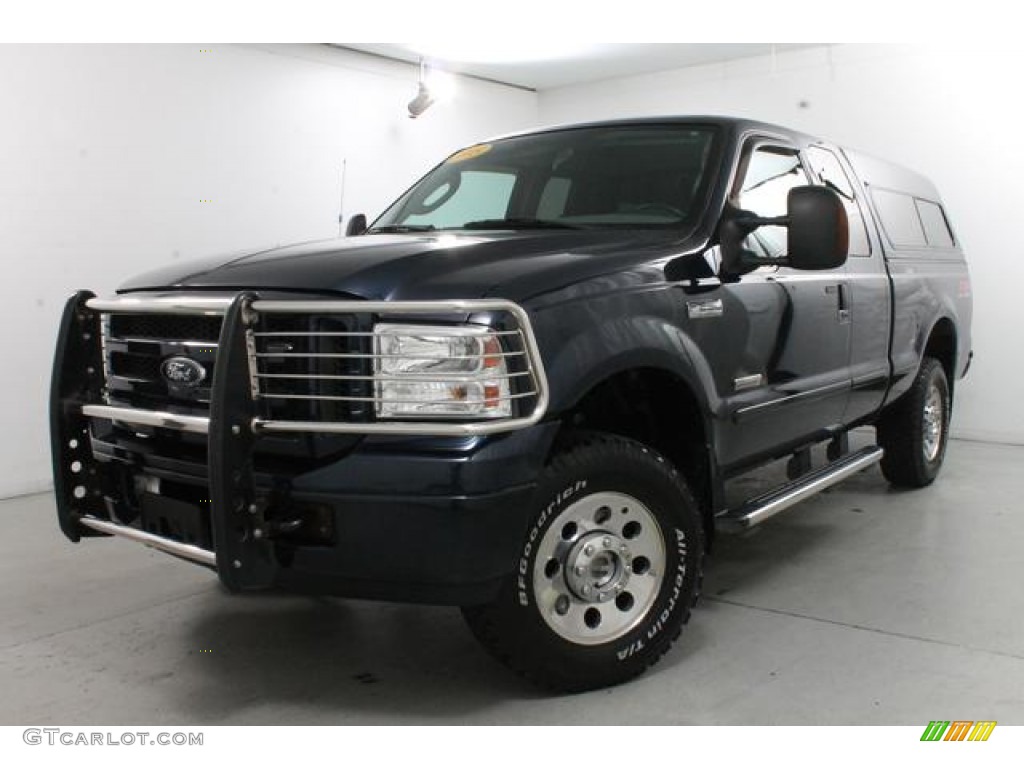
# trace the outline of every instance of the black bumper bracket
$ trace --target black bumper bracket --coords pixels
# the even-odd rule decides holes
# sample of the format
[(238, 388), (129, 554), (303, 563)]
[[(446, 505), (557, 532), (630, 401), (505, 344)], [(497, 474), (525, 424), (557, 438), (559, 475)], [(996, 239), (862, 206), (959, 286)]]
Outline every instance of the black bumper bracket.
[(253, 450), (257, 438), (252, 429), (257, 410), (250, 376), (248, 346), (252, 341), (254, 315), (250, 306), (257, 296), (251, 292), (237, 295), (225, 315), (220, 335), (211, 393), (208, 445), (208, 466), (211, 500), (211, 520), (218, 575), (230, 591), (265, 588), (273, 584), (277, 568), (272, 545), (266, 538), (267, 526), (263, 513), (265, 505), (256, 497), (253, 462)]
[(51, 379), (50, 402), (51, 450), (58, 520), (62, 532), (73, 542), (84, 536), (100, 536), (105, 535), (78, 524), (83, 514), (106, 519), (107, 510), (104, 498), (104, 467), (93, 458), (89, 441), (89, 419), (81, 413), (83, 404), (102, 402), (104, 374), (101, 351), (99, 315), (86, 307), (86, 302), (95, 295), (88, 291), (79, 291), (67, 301), (62, 317)]

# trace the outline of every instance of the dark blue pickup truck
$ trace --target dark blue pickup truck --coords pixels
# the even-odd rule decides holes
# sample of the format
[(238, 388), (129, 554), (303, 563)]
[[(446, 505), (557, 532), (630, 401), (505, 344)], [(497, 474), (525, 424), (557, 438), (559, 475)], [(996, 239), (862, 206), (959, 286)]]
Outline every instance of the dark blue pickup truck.
[[(499, 660), (555, 690), (583, 690), (628, 680), (660, 658), (680, 633), (699, 591), (703, 559), (716, 531), (746, 529), (878, 461), (889, 482), (910, 487), (932, 483), (943, 461), (955, 384), (971, 363), (971, 289), (965, 260), (934, 185), (915, 173), (784, 128), (736, 119), (682, 117), (593, 123), (508, 136), (460, 150), (428, 173), (369, 226), (355, 216), (346, 238), (160, 270), (129, 281), (111, 298), (80, 291), (67, 304), (57, 343), (51, 398), (53, 463), (60, 528), (71, 541), (114, 534), (208, 566), (230, 591), (270, 589), (461, 606), (471, 629)], [(726, 505), (725, 483), (768, 462), (787, 458), (789, 482), (738, 505)], [(851, 451), (847, 433), (864, 424), (877, 427), (877, 444)], [(825, 443), (827, 462), (815, 468), (810, 449)]]

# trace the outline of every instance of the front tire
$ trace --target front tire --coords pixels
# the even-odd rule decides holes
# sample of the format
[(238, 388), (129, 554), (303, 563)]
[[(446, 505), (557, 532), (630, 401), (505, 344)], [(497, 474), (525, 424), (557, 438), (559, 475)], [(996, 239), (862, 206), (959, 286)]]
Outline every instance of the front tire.
[(553, 690), (575, 692), (614, 685), (633, 678), (660, 659), (679, 635), (697, 595), (703, 554), (701, 515), (682, 477), (663, 457), (644, 445), (618, 436), (588, 434), (554, 457), (539, 482), (532, 519), (512, 575), (493, 604), (463, 609), (469, 627), (493, 656), (536, 683)]
[(949, 385), (943, 366), (935, 358), (925, 358), (910, 389), (884, 414), (877, 426), (878, 443), (885, 451), (881, 464), (882, 473), (892, 485), (917, 488), (932, 484), (941, 467), (946, 448), (951, 410), (951, 398)]

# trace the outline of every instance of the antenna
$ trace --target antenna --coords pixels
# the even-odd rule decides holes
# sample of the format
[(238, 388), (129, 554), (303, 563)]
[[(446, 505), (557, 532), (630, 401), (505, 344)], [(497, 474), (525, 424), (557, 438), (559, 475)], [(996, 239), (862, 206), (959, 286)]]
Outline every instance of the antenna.
[(347, 166), (347, 158), (343, 158), (341, 169), (341, 177), (338, 222), (338, 237), (343, 237), (344, 204)]

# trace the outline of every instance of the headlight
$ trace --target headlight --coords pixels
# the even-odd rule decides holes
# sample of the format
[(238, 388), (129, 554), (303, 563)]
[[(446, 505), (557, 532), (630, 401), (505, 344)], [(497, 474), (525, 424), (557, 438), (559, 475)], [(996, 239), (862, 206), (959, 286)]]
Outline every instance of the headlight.
[(398, 418), (412, 416), (487, 418), (510, 417), (512, 410), (506, 362), (498, 335), (489, 328), (462, 326), (429, 326), (378, 324), (374, 329), (377, 356), (375, 360), (376, 413), (379, 418)]

